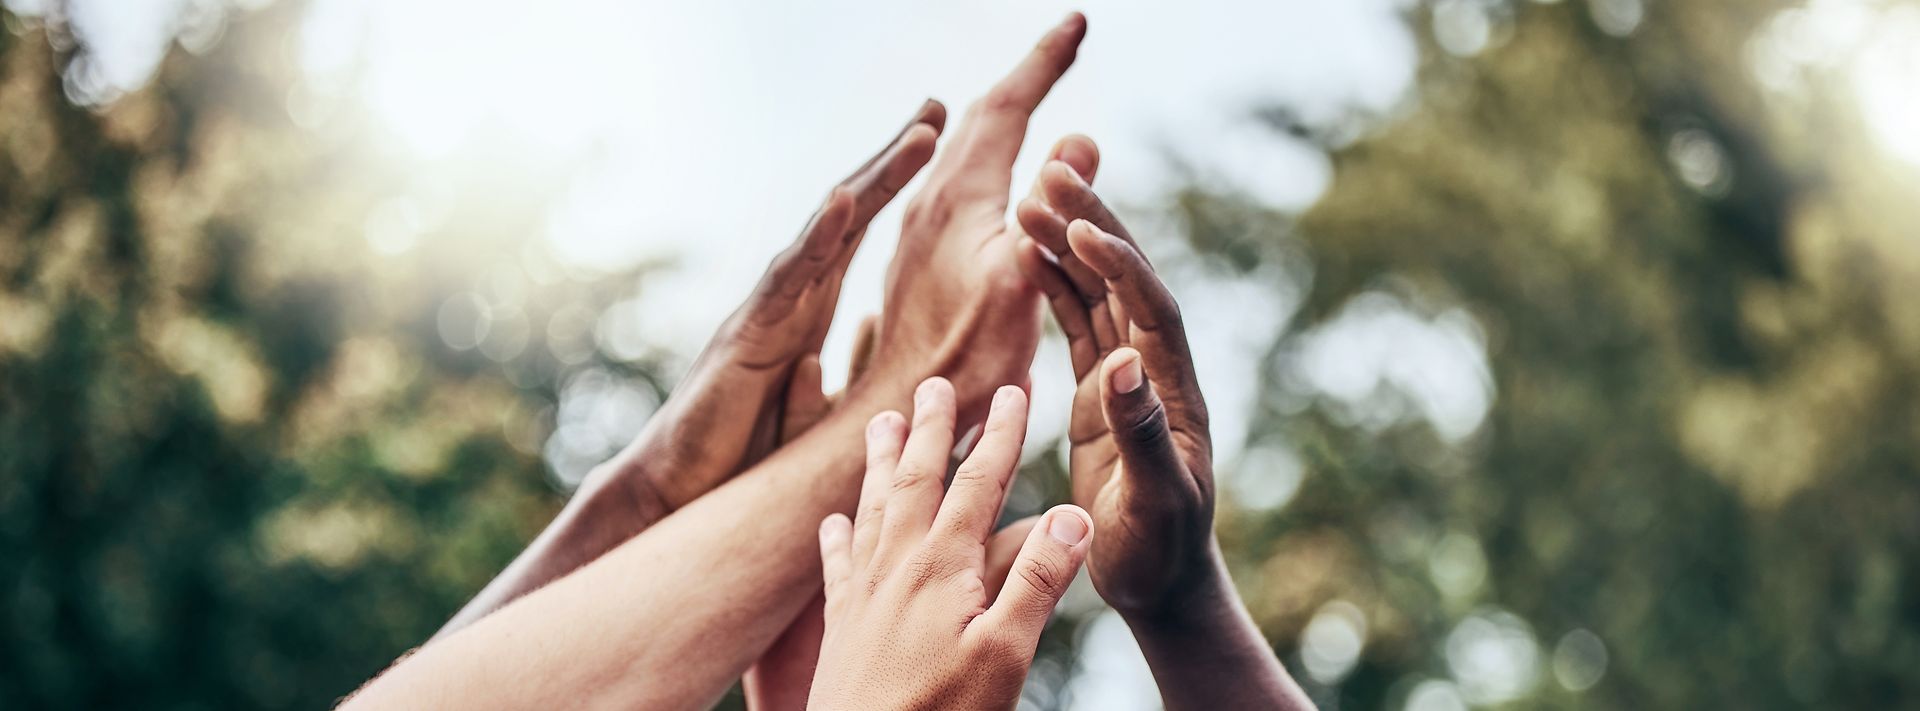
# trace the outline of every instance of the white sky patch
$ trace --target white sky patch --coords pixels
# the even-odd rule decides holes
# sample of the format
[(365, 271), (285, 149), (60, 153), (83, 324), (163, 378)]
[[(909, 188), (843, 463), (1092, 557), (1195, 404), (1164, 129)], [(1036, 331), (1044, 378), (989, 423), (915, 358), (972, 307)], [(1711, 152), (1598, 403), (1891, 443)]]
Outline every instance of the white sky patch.
[(1335, 413), (1354, 424), (1378, 431), (1412, 418), (1424, 419), (1445, 441), (1458, 442), (1473, 434), (1485, 419), (1495, 395), (1483, 337), (1477, 322), (1467, 312), (1453, 308), (1430, 318), (1415, 312), (1397, 297), (1383, 292), (1368, 292), (1355, 297), (1332, 318), (1301, 337), (1290, 372), (1282, 374), (1297, 386), (1323, 396), (1337, 406)]

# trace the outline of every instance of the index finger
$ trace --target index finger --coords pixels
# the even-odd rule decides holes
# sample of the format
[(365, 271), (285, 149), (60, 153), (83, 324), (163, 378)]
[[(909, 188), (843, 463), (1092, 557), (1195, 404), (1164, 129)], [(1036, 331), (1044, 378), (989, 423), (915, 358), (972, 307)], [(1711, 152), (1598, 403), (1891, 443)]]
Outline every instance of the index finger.
[(1044, 36), (1018, 66), (971, 106), (957, 136), (935, 171), (951, 186), (964, 192), (996, 195), (1004, 200), (1010, 188), (1012, 166), (1024, 139), (1030, 115), (1072, 64), (1086, 31), (1086, 17), (1075, 11)]

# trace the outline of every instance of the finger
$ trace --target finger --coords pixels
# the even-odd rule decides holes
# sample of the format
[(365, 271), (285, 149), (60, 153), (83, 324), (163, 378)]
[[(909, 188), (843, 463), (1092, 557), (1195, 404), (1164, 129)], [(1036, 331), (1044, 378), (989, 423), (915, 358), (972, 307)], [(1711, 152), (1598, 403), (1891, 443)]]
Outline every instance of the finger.
[(855, 203), (853, 193), (843, 188), (835, 188), (793, 244), (776, 256), (759, 283), (756, 294), (762, 297), (771, 297), (790, 302), (835, 262), (839, 255), (842, 240), (851, 224)]
[(802, 357), (796, 364), (787, 384), (785, 404), (783, 408), (780, 443), (784, 444), (795, 438), (818, 422), (828, 411), (828, 399), (822, 391), (822, 374), (818, 355), (810, 353)]
[[(843, 184), (857, 198), (851, 227), (856, 230), (863, 230), (876, 213), (892, 200), (899, 192), (930, 160), (934, 153), (939, 132), (936, 126), (923, 122), (917, 122), (910, 125), (878, 156), (847, 179)], [(936, 102), (929, 100), (930, 106), (941, 106)], [(944, 107), (939, 112), (944, 118)]]
[(995, 601), (969, 628), (969, 633), (982, 634), (1030, 655), (1035, 647), (1050, 615), (1084, 562), (1093, 535), (1092, 520), (1084, 510), (1072, 505), (1060, 505), (1047, 512), (1026, 538)]
[(1164, 496), (1188, 491), (1188, 471), (1172, 438), (1167, 411), (1143, 368), (1139, 351), (1123, 347), (1113, 352), (1102, 362), (1100, 383), (1104, 417), (1120, 457), (1121, 469), (1129, 479), (1128, 483), (1146, 486)]
[(862, 319), (857, 330), (850, 362), (847, 382), (851, 384), (860, 378), (870, 366), (875, 344), (875, 337), (878, 321), (877, 315), (869, 314)]
[(844, 603), (846, 581), (850, 579), (852, 570), (851, 547), (853, 525), (844, 514), (834, 513), (823, 519), (819, 529), (819, 539), (823, 576), (823, 590), (830, 610)]
[(1114, 214), (1077, 172), (1063, 162), (1051, 162), (1043, 166), (1038, 181), (1040, 192), (1047, 205), (1063, 218), (1069, 220), (1082, 219), (1090, 221), (1096, 226), (1121, 238), (1129, 244), (1136, 243)]
[(1003, 207), (1011, 180), (1011, 168), (1024, 139), (1029, 119), (1041, 101), (1072, 64), (1086, 31), (1085, 17), (1076, 11), (1046, 34), (1018, 66), (971, 106), (960, 132), (937, 172), (947, 185), (965, 193), (998, 196)]
[(900, 413), (886, 410), (870, 420), (866, 433), (867, 470), (863, 480), (854, 525), (852, 553), (855, 570), (868, 570), (884, 523), (886, 501), (907, 435), (907, 422)]
[(1136, 247), (1084, 220), (1077, 220), (1069, 228), (1069, 238), (1075, 253), (1106, 280), (1110, 291), (1116, 295), (1131, 323), (1133, 344), (1143, 355), (1147, 372), (1156, 381), (1178, 396), (1174, 400), (1196, 411), (1198, 416), (1204, 417), (1204, 408), (1200, 405), (1198, 386), (1178, 305)]
[(1082, 300), (1090, 302), (1105, 295), (1104, 280), (1072, 254), (1067, 236), (1069, 222), (1052, 211), (1041, 198), (1030, 197), (1022, 200), (1016, 207), (1015, 216), (1023, 232), (1054, 254), (1054, 260)]
[(1035, 515), (1016, 520), (992, 535), (986, 543), (983, 573), (984, 590), (989, 598), (997, 597), (1003, 588), (1013, 564), (1026, 539), (1042, 517)]
[(1082, 134), (1069, 134), (1058, 141), (1050, 153), (1050, 159), (1064, 162), (1087, 183), (1091, 184), (1094, 180), (1100, 164), (1100, 153), (1096, 143), (1089, 137)]
[(876, 566), (885, 567), (924, 540), (940, 504), (949, 457), (954, 445), (955, 413), (955, 395), (951, 384), (943, 378), (928, 378), (916, 390), (912, 430), (908, 435), (887, 494), (885, 518), (875, 556)]
[(1009, 483), (1018, 464), (1027, 428), (1028, 397), (1018, 386), (1006, 385), (996, 391), (980, 437), (972, 452), (958, 468), (938, 512), (934, 526), (935, 533), (978, 560), (983, 554), (982, 546), (991, 534)]
[[(1070, 254), (1065, 237), (1066, 220), (1058, 216), (1046, 203), (1041, 190), (1041, 182), (1037, 179), (1030, 189), (1029, 195), (1016, 207), (1016, 214), (1025, 231), (1060, 256)], [(1093, 182), (1099, 163), (1098, 147), (1090, 139), (1078, 133), (1061, 138), (1048, 153), (1048, 163), (1061, 162), (1089, 183)]]
[(1030, 239), (1020, 240), (1017, 250), (1017, 263), (1028, 280), (1039, 289), (1047, 300), (1056, 320), (1067, 340), (1073, 371), (1077, 380), (1082, 379), (1097, 363), (1099, 350), (1092, 328), (1089, 313), (1078, 292), (1067, 282), (1058, 265), (1051, 262), (1037, 243)]

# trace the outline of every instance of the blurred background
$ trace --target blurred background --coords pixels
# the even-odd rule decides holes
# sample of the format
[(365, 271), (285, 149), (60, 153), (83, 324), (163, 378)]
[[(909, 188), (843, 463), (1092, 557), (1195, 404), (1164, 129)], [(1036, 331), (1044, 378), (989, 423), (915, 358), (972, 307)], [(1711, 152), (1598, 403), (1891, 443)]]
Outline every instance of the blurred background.
[[(1102, 189), (1119, 204), (1185, 305), (1214, 422), (1223, 495), (1218, 529), (1249, 607), (1287, 665), (1325, 709), (1914, 707), (1920, 698), (1920, 136), (1920, 2), (1896, 0), (1392, 0), (1151, 3), (1094, 0), (1080, 61), (1037, 114), (1015, 185), (1023, 193), (1048, 142), (1074, 130), (1103, 143)], [(0, 705), (9, 708), (313, 708), (327, 706), (428, 636), (548, 521), (583, 474), (642, 428), (708, 335), (833, 183), (878, 148), (926, 95), (963, 107), (1071, 6), (1061, 3), (331, 0), (3, 0), (0, 62)], [(1124, 625), (1081, 584), (1044, 640), (1023, 709), (1154, 709), (1151, 679)], [(1064, 498), (1062, 433), (1071, 385), (1063, 342), (1051, 334), (1036, 362), (1034, 430), (1011, 516)], [(876, 309), (898, 213), (890, 209), (856, 261), (840, 308), (843, 326)], [(848, 359), (850, 329), (837, 328), (825, 357), (832, 381)]]

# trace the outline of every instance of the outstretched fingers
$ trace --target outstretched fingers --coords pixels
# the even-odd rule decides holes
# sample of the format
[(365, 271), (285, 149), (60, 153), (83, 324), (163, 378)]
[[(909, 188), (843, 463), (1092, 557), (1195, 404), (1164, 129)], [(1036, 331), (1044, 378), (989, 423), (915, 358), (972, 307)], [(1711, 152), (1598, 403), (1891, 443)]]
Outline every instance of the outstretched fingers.
[(1021, 239), (1016, 248), (1016, 262), (1029, 282), (1041, 291), (1068, 342), (1070, 358), (1076, 380), (1083, 379), (1097, 363), (1102, 348), (1093, 329), (1092, 319), (1088, 307), (1075, 287), (1069, 283), (1060, 266), (1049, 259), (1040, 245), (1031, 239)]
[(1132, 326), (1129, 341), (1140, 350), (1148, 376), (1176, 394), (1173, 400), (1184, 411), (1180, 414), (1196, 417), (1193, 427), (1204, 427), (1206, 418), (1178, 304), (1135, 245), (1084, 220), (1077, 220), (1069, 227), (1069, 239), (1073, 252), (1103, 277), (1110, 291), (1124, 308)]
[(1003, 206), (1011, 181), (1011, 168), (1023, 142), (1031, 114), (1072, 64), (1086, 32), (1086, 18), (1076, 11), (1046, 34), (1020, 64), (971, 106), (957, 137), (936, 171), (952, 190), (970, 195), (998, 196)]

